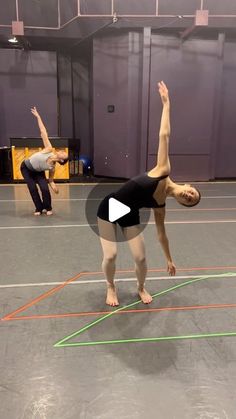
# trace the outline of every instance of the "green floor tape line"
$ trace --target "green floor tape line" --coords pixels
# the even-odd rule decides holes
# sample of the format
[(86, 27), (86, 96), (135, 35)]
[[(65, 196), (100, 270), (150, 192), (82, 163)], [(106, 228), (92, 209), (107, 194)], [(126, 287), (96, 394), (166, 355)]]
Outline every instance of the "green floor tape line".
[[(117, 309), (111, 312), (88, 324), (79, 330), (65, 337), (61, 340), (54, 344), (54, 347), (89, 346), (95, 345), (124, 343), (147, 342), (155, 341), (189, 339), (195, 339), (211, 337), (215, 337), (236, 336), (236, 332), (230, 332), (214, 333), (195, 335), (182, 336), (145, 338), (139, 338), (122, 340), (115, 340), (92, 342), (77, 342), (69, 343), (68, 341), (74, 337), (80, 335), (89, 329), (105, 320), (114, 315), (118, 312), (122, 311), (141, 303), (141, 299), (123, 307)], [(209, 279), (215, 279), (229, 277), (234, 277), (236, 274), (235, 272), (229, 272), (224, 274), (211, 275), (207, 275), (203, 277), (194, 277), (190, 280), (164, 290), (152, 295), (153, 298), (155, 298), (165, 294), (193, 283), (198, 282)]]
[(168, 336), (149, 338), (138, 338), (119, 340), (100, 341), (84, 342), (67, 343), (58, 345), (60, 347), (64, 347), (87, 346), (104, 345), (113, 344), (117, 344), (134, 343), (163, 341), (178, 340), (197, 339), (215, 337), (227, 337), (236, 336), (236, 332), (225, 332), (221, 333), (212, 333), (196, 335), (176, 336)]

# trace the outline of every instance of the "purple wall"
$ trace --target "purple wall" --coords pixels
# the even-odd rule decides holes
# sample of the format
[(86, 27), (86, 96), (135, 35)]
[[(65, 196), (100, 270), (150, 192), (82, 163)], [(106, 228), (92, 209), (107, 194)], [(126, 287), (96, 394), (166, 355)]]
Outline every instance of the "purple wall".
[(236, 178), (236, 101), (236, 95), (235, 91), (236, 81), (236, 44), (232, 43), (225, 43), (224, 54), (223, 72), (221, 94), (218, 137), (216, 136), (215, 141), (217, 141), (216, 149), (215, 170), (215, 178)]
[(79, 57), (73, 59), (73, 86), (74, 108), (75, 137), (76, 138), (80, 139), (80, 153), (89, 156), (93, 157), (93, 142), (92, 119), (91, 113), (92, 107), (92, 103), (90, 95), (91, 95), (91, 64), (89, 60), (83, 60)]
[[(136, 174), (139, 169), (140, 152), (136, 142), (140, 142), (140, 124), (138, 124), (140, 114), (141, 92), (140, 88), (141, 76), (140, 72), (141, 62), (140, 33), (124, 33), (123, 35), (98, 38), (94, 40), (93, 49), (93, 104), (94, 126), (94, 152), (95, 174), (128, 178)], [(113, 105), (115, 109), (113, 113), (108, 112), (108, 105)]]
[[(127, 121), (128, 109), (128, 35), (121, 35), (94, 39), (93, 50), (93, 101), (94, 123), (94, 151), (95, 173), (101, 175), (127, 177), (127, 170), (128, 166), (126, 163), (128, 151), (127, 149), (128, 137)], [(108, 104), (115, 107), (115, 112), (109, 113), (107, 109)]]
[(157, 80), (164, 80), (167, 84), (169, 89), (171, 102), (171, 127), (170, 150), (170, 158), (172, 169), (171, 174), (177, 180), (204, 180), (210, 178), (210, 168), (212, 131), (217, 61), (217, 41), (189, 40), (183, 43), (175, 38), (161, 37), (153, 34), (152, 39), (151, 61), (150, 94), (149, 131), (148, 142), (148, 168), (152, 168), (156, 161), (159, 124), (162, 108), (161, 102), (156, 87)]
[(0, 146), (9, 145), (9, 137), (34, 137), (39, 135), (37, 124), (30, 112), (30, 108), (35, 105), (39, 110), (48, 130), (49, 136), (60, 136), (80, 139), (81, 153), (88, 155), (93, 155), (92, 136), (90, 118), (91, 101), (90, 96), (91, 89), (90, 70), (90, 61), (72, 58), (68, 55), (60, 53), (58, 55), (54, 52), (28, 51), (0, 49)]
[(59, 110), (58, 126), (59, 136), (73, 138), (74, 134), (73, 123), (74, 125), (73, 116), (73, 93), (72, 72), (72, 68), (71, 59), (70, 55), (58, 54), (57, 61), (57, 66), (58, 84)]
[(58, 132), (57, 121), (57, 75), (56, 54), (53, 52), (43, 52), (0, 49), (0, 93), (1, 97), (0, 106), (0, 146), (9, 145), (9, 137), (34, 136), (38, 136), (39, 134), (35, 118), (31, 115), (30, 108), (35, 105), (39, 110), (51, 136), (56, 136)]
[[(235, 161), (236, 147), (234, 136), (236, 119), (233, 112), (236, 107), (236, 96), (231, 92), (236, 80), (236, 44), (223, 43), (222, 39), (210, 40), (191, 39), (183, 42), (178, 38), (162, 36), (150, 33), (150, 42), (148, 42), (148, 29), (145, 35), (132, 31), (95, 39), (93, 50), (94, 152), (95, 174), (128, 178), (152, 167), (156, 164), (156, 157), (159, 126), (162, 107), (156, 87), (157, 81), (163, 79), (168, 84), (171, 98), (171, 131), (170, 153), (173, 177), (177, 180), (207, 180), (217, 177), (236, 177)], [(106, 107), (110, 104), (115, 105), (115, 113), (108, 113)]]
[[(37, 124), (30, 112), (30, 107), (36, 105), (40, 111), (51, 136), (59, 135), (80, 138), (81, 152), (94, 158), (95, 175), (129, 178), (155, 165), (159, 126), (161, 114), (161, 104), (156, 88), (156, 81), (163, 79), (168, 83), (171, 97), (171, 122), (172, 128), (170, 150), (173, 177), (177, 180), (206, 180), (215, 178), (236, 177), (235, 161), (236, 145), (234, 135), (236, 128), (236, 97), (234, 90), (236, 79), (236, 43), (225, 42), (224, 37), (213, 40), (202, 40), (192, 39), (182, 42), (178, 38), (156, 35), (147, 28), (143, 31), (112, 31), (105, 36), (94, 37), (90, 58), (88, 51), (76, 51), (77, 58), (59, 54), (57, 59), (55, 52), (28, 51), (0, 49), (0, 146), (9, 145), (8, 137), (27, 136), (38, 136)], [(114, 105), (115, 113), (108, 112), (108, 105)], [(58, 129), (58, 98), (59, 102), (59, 134)]]

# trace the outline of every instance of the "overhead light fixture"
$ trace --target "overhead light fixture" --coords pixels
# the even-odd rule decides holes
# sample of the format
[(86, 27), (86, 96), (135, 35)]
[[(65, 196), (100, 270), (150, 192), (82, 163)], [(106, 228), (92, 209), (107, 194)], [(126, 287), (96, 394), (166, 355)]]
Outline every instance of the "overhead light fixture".
[(9, 42), (14, 44), (17, 43), (18, 43), (18, 41), (16, 37), (15, 36), (8, 39)]

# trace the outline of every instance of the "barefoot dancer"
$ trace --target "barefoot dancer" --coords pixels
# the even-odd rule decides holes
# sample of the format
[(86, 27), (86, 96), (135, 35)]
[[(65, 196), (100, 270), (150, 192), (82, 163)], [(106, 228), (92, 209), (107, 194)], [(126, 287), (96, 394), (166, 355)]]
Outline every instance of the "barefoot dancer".
[[(169, 176), (170, 172), (169, 151), (170, 121), (170, 102), (167, 88), (163, 81), (158, 84), (159, 92), (163, 106), (159, 136), (159, 146), (157, 156), (157, 163), (155, 167), (147, 173), (138, 176), (125, 183), (118, 191), (107, 196), (101, 203), (98, 210), (98, 224), (103, 252), (103, 260), (102, 267), (107, 280), (107, 296), (106, 303), (111, 306), (115, 306), (119, 305), (118, 299), (114, 282), (115, 268), (115, 262), (117, 253), (116, 234), (116, 222), (120, 225), (127, 240), (133, 257), (135, 262), (135, 268), (138, 284), (138, 292), (143, 303), (149, 303), (153, 300), (151, 296), (144, 287), (147, 270), (144, 241), (140, 229), (139, 209), (144, 207), (153, 208), (158, 237), (167, 261), (167, 270), (171, 276), (176, 274), (176, 268), (171, 257), (167, 235), (166, 235), (164, 222), (165, 218), (165, 201), (167, 196), (172, 196), (182, 205), (191, 207), (198, 204), (200, 200), (200, 192), (195, 188), (188, 184), (180, 185), (172, 181)], [(113, 223), (109, 222), (108, 213), (108, 203), (111, 196), (131, 208), (131, 212)], [(109, 240), (103, 236), (108, 233), (109, 235)]]
[[(37, 120), (43, 142), (44, 147), (42, 151), (33, 154), (30, 158), (23, 161), (21, 165), (21, 172), (23, 177), (26, 182), (33, 201), (35, 206), (35, 210), (34, 215), (41, 215), (44, 210), (47, 215), (52, 215), (51, 197), (48, 185), (48, 182), (45, 176), (45, 170), (49, 170), (49, 184), (51, 188), (55, 193), (60, 192), (53, 180), (55, 171), (55, 167), (56, 161), (63, 166), (68, 160), (67, 153), (63, 151), (53, 152), (53, 149), (48, 137), (46, 129), (36, 108), (35, 107), (31, 109), (32, 114), (37, 118)], [(42, 200), (38, 190), (37, 185), (38, 183), (42, 196)]]

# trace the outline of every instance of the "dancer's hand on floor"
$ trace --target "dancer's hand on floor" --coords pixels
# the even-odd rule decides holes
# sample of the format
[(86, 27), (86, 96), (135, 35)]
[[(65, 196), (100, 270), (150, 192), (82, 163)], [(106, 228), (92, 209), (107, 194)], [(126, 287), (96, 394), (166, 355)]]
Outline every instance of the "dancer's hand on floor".
[(175, 264), (171, 261), (168, 261), (167, 264), (167, 270), (170, 275), (173, 276), (176, 274), (176, 268)]

